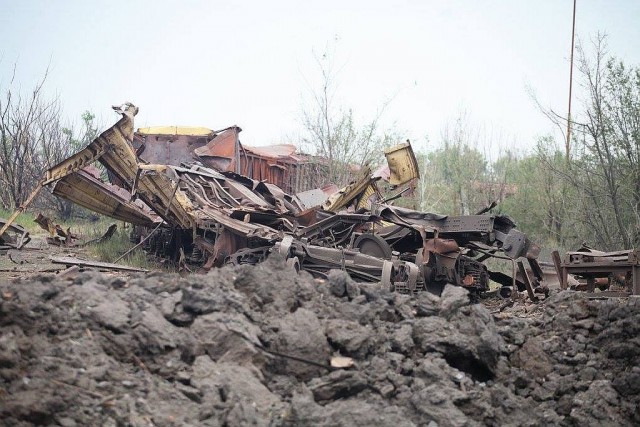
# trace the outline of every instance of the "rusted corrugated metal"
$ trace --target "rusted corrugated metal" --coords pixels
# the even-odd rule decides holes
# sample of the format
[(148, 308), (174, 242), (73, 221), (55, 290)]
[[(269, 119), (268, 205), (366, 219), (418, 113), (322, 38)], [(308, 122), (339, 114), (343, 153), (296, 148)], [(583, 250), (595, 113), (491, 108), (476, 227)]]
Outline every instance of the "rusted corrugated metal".
[(238, 135), (241, 130), (238, 126), (233, 126), (217, 133), (207, 144), (194, 150), (193, 153), (204, 165), (210, 167), (219, 171), (240, 172), (239, 159), (239, 151), (240, 143)]
[(284, 144), (261, 147), (254, 147), (244, 146), (239, 139), (240, 128), (232, 127), (220, 133), (204, 146), (193, 151), (199, 157), (203, 164), (221, 171), (231, 171), (260, 181), (264, 181), (278, 186), (288, 193), (293, 193), (316, 187), (312, 177), (318, 176), (310, 158), (296, 153), (296, 146)]
[(133, 146), (139, 158), (149, 163), (156, 164), (166, 164), (179, 166), (183, 162), (189, 162), (195, 160), (194, 151), (208, 143), (215, 137), (215, 132), (201, 128), (175, 127), (155, 127), (140, 129), (134, 133)]
[(319, 180), (318, 168), (322, 168), (322, 162), (305, 155), (297, 154), (295, 145), (283, 144), (260, 147), (245, 146), (240, 142), (239, 135), (242, 129), (236, 125), (222, 130), (206, 132), (204, 128), (173, 127), (140, 129), (134, 136), (133, 145), (141, 159), (149, 163), (179, 166), (183, 162), (199, 161), (206, 166), (222, 172), (234, 172), (256, 180), (263, 181), (280, 186), (285, 192), (295, 193), (327, 184)]

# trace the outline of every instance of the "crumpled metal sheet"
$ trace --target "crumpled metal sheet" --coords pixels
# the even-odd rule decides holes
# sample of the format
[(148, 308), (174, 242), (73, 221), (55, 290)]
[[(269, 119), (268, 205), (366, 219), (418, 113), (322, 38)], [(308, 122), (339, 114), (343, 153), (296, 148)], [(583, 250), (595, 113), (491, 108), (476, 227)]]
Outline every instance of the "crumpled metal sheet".
[[(287, 173), (298, 173), (289, 147), (251, 151), (241, 146), (238, 137), (239, 128), (233, 127), (216, 133), (209, 141), (190, 150), (202, 163), (158, 164), (145, 162), (144, 155), (151, 141), (138, 141), (133, 131), (133, 121), (137, 108), (129, 103), (117, 109), (123, 117), (83, 150), (47, 172), (45, 182), (57, 182), (61, 195), (102, 213), (147, 225), (151, 217), (135, 209), (127, 195), (141, 199), (165, 224), (148, 237), (147, 249), (197, 264), (206, 269), (228, 262), (239, 264), (260, 262), (274, 251), (286, 257), (288, 265), (323, 277), (331, 268), (341, 268), (359, 280), (381, 282), (390, 289), (410, 293), (420, 290), (440, 291), (448, 282), (480, 291), (487, 290), (489, 273), (482, 260), (499, 254), (509, 261), (525, 256), (535, 265), (536, 249), (505, 215), (446, 216), (397, 207), (381, 202), (382, 197), (376, 183), (380, 178), (367, 167), (357, 180), (328, 198), (321, 208), (310, 209), (277, 182), (287, 182)], [(386, 151), (389, 162), (389, 182), (393, 185), (411, 185), (419, 175), (411, 145), (406, 143)], [(79, 170), (95, 159), (100, 161), (113, 176), (121, 190), (110, 194), (107, 186), (92, 182)], [(208, 138), (200, 134), (176, 136)], [(73, 188), (83, 189), (75, 194)]]
[(60, 179), (53, 184), (52, 193), (95, 212), (122, 221), (141, 226), (152, 227), (161, 220), (148, 206), (140, 201), (138, 203), (130, 201), (130, 193), (120, 187), (102, 181), (85, 168)]
[(392, 185), (396, 186), (408, 183), (415, 179), (419, 178), (419, 170), (416, 158), (409, 141), (387, 149), (384, 152), (388, 165), (390, 173), (389, 182)]
[(364, 192), (372, 186), (376, 179), (371, 177), (371, 167), (365, 166), (356, 180), (332, 195), (323, 203), (322, 208), (326, 211), (337, 212), (350, 205), (355, 201), (356, 206), (358, 204)]

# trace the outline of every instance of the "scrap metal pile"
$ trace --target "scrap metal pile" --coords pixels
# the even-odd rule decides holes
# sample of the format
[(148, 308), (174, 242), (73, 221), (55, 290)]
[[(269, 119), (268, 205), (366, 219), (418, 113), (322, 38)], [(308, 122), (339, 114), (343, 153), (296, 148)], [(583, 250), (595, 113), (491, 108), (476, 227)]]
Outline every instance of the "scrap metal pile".
[[(507, 216), (484, 213), (464, 216), (446, 216), (397, 207), (384, 200), (376, 183), (385, 178), (393, 188), (411, 185), (418, 177), (417, 163), (409, 142), (385, 151), (389, 167), (375, 173), (365, 166), (358, 179), (328, 197), (326, 188), (290, 194), (281, 188), (299, 191), (319, 169), (307, 158), (297, 155), (287, 146), (266, 149), (251, 149), (240, 144), (237, 126), (214, 132), (200, 128), (148, 128), (134, 133), (134, 117), (139, 109), (130, 104), (115, 108), (123, 117), (84, 149), (46, 172), (39, 186), (49, 186), (54, 194), (97, 212), (135, 225), (147, 251), (172, 259), (189, 269), (205, 270), (226, 264), (257, 264), (273, 253), (282, 254), (291, 268), (323, 277), (332, 269), (342, 269), (358, 281), (379, 282), (393, 290), (410, 294), (424, 289), (438, 294), (448, 282), (480, 293), (488, 290), (490, 279), (502, 284), (507, 295), (512, 287), (526, 290), (534, 300), (534, 290), (543, 290), (542, 273), (536, 259), (539, 251)], [(490, 257), (511, 260), (513, 276), (488, 270), (483, 262)], [(104, 182), (90, 165), (98, 160), (107, 170), (111, 183)], [(522, 278), (516, 280), (517, 265)]]
[[(601, 291), (593, 296), (619, 296), (640, 295), (640, 250), (626, 250), (611, 252), (603, 252), (584, 246), (577, 251), (566, 253), (565, 258), (561, 261), (557, 251), (553, 253), (554, 262), (556, 267), (561, 289), (583, 290), (594, 294), (596, 287)], [(570, 287), (570, 275), (574, 275), (573, 283)]]
[(12, 224), (8, 221), (0, 217), (0, 229), (2, 230), (0, 233), (0, 250), (16, 249), (20, 249), (31, 240), (28, 231), (21, 226), (16, 224)]

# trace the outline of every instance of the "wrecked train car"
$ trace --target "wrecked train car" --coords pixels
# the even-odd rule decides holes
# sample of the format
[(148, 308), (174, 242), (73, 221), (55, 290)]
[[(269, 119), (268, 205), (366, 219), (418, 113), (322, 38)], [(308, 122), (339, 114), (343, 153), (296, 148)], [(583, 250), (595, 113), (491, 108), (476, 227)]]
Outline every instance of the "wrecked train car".
[[(489, 288), (489, 278), (503, 284), (505, 289), (527, 289), (534, 299), (533, 288), (541, 289), (542, 274), (536, 260), (538, 248), (519, 231), (508, 217), (487, 214), (453, 217), (394, 207), (382, 198), (376, 182), (385, 177), (393, 187), (410, 186), (418, 177), (418, 166), (409, 142), (387, 150), (388, 167), (374, 173), (368, 168), (363, 169), (359, 178), (328, 198), (319, 190), (305, 200), (316, 200), (307, 206), (300, 198), (275, 183), (280, 181), (288, 189), (294, 189), (297, 184), (290, 179), (301, 170), (294, 153), (289, 148), (278, 156), (266, 156), (275, 149), (248, 149), (239, 145), (237, 126), (216, 133), (201, 128), (148, 128), (134, 132), (134, 118), (138, 107), (127, 104), (115, 109), (123, 117), (84, 149), (47, 171), (40, 184), (53, 187), (54, 193), (97, 212), (154, 230), (144, 238), (145, 249), (158, 255), (171, 257), (188, 268), (204, 271), (225, 264), (257, 264), (275, 252), (285, 257), (292, 269), (303, 269), (321, 278), (334, 268), (346, 270), (355, 280), (380, 283), (392, 290), (409, 293), (425, 290), (438, 293), (449, 282), (481, 294)], [(490, 257), (509, 259), (515, 268), (512, 276), (489, 271), (483, 261)], [(112, 178), (113, 185), (102, 182), (87, 168), (96, 161), (105, 166)], [(524, 262), (529, 262), (533, 277), (524, 274), (524, 280), (515, 280), (516, 264), (524, 272)], [(264, 170), (284, 171), (280, 174), (263, 175)]]
[(222, 172), (232, 172), (259, 181), (264, 181), (276, 185), (286, 192), (292, 194), (318, 187), (325, 184), (320, 179), (323, 175), (324, 164), (317, 157), (296, 153), (296, 147), (290, 144), (271, 145), (264, 147), (253, 147), (242, 144), (240, 137), (241, 127), (233, 126), (217, 131), (201, 127), (169, 126), (152, 127), (141, 128), (134, 132), (132, 144), (139, 159), (147, 163), (179, 166), (183, 163), (198, 162), (204, 166)]

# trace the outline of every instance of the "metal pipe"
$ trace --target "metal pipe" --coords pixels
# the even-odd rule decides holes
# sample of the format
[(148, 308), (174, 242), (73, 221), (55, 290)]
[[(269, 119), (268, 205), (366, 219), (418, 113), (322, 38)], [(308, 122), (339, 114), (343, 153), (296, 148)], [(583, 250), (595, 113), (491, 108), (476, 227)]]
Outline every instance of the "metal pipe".
[(574, 55), (575, 33), (575, 28), (576, 6), (577, 0), (574, 0), (573, 11), (572, 31), (571, 44), (570, 65), (569, 88), (568, 110), (567, 123), (566, 148), (566, 162), (569, 163), (570, 159), (570, 148), (571, 126), (571, 113), (572, 91), (573, 69)]

